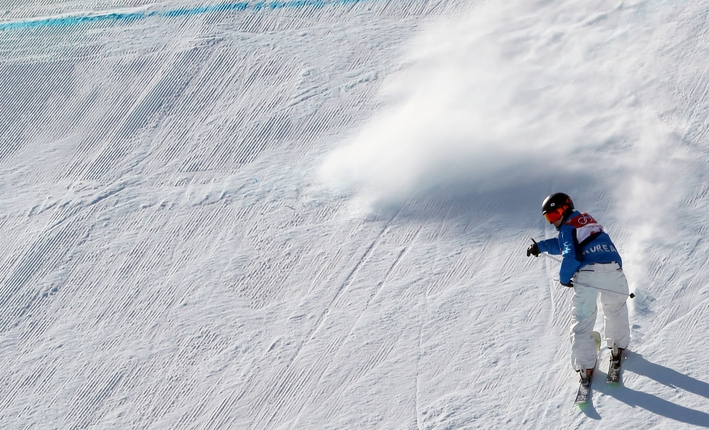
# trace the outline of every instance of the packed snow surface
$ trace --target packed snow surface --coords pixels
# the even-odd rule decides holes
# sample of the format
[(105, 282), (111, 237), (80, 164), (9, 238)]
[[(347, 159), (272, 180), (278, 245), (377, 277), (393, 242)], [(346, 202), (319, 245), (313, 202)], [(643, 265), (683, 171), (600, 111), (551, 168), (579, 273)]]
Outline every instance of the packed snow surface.
[[(709, 5), (703, 1), (621, 0), (606, 1), (320, 0), (257, 2), (5, 0), (0, 6), (0, 419), (3, 428), (225, 428), (234, 429), (709, 428), (709, 262)], [(607, 350), (603, 350), (590, 405), (572, 406), (577, 380), (569, 361), (570, 290), (559, 286), (556, 261), (524, 255), (531, 238), (552, 238), (556, 232), (539, 216), (541, 200), (555, 191), (564, 191), (605, 226), (620, 250), (635, 299), (629, 301), (632, 335), (621, 386), (606, 386)]]

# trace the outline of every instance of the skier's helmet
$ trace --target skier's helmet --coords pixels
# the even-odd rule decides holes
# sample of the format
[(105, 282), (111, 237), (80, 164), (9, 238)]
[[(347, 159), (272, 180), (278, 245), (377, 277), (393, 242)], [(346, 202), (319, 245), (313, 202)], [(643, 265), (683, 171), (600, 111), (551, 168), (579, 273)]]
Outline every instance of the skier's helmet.
[(574, 206), (570, 197), (564, 193), (553, 193), (546, 198), (542, 204), (542, 213), (549, 223), (554, 223), (560, 219), (565, 218), (573, 212)]

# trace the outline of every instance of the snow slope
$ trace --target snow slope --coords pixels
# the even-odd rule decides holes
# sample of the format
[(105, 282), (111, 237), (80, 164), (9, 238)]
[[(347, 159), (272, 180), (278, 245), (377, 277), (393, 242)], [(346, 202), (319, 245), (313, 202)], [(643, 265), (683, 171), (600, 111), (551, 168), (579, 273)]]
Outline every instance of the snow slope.
[[(704, 371), (709, 325), (708, 205), (709, 5), (684, 1), (568, 1), (342, 0), (265, 2), (33, 1), (0, 3), (0, 361), (0, 420), (3, 428), (673, 428), (709, 428), (709, 379)], [(621, 250), (635, 299), (629, 302), (633, 337), (620, 388), (603, 385), (605, 352), (591, 404), (582, 409), (571, 405), (577, 382), (568, 360), (569, 291), (555, 284), (557, 262), (524, 256), (530, 237), (547, 238), (555, 233), (538, 215), (543, 197), (562, 190), (603, 223)]]

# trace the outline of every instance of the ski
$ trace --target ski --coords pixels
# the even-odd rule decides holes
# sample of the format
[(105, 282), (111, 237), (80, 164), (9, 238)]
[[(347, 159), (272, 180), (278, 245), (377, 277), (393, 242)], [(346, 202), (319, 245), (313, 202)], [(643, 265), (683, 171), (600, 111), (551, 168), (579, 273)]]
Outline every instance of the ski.
[[(608, 372), (606, 382), (610, 384), (618, 384), (620, 381), (621, 368), (622, 360), (622, 354), (623, 350), (617, 348), (614, 344), (614, 348), (611, 349), (609, 369)], [(614, 351), (616, 352), (614, 355)]]
[[(579, 385), (574, 403), (576, 405), (583, 405), (587, 403), (590, 397), (591, 391), (591, 383), (595, 367), (594, 365), (594, 369), (589, 369), (588, 371), (589, 373), (588, 378), (583, 378), (579, 383)], [(594, 331), (593, 336), (596, 346), (596, 352), (598, 353), (600, 349), (601, 339), (600, 333)]]
[(587, 403), (590, 396), (591, 388), (592, 374), (592, 370), (590, 376), (586, 381), (582, 380), (579, 384), (579, 386), (574, 403), (576, 405), (582, 405)]

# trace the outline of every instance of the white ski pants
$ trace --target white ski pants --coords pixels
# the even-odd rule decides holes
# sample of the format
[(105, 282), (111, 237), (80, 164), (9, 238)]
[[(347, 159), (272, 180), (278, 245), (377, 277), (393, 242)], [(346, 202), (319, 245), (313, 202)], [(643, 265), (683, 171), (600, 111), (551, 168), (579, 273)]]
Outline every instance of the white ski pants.
[[(597, 298), (599, 294), (604, 316), (604, 335), (607, 345), (612, 345), (614, 341), (621, 348), (627, 348), (630, 340), (630, 332), (628, 316), (627, 301), (629, 292), (626, 278), (621, 268), (615, 263), (607, 264), (594, 264), (586, 266), (579, 270), (573, 278), (574, 286), (572, 317), (572, 329), (570, 335), (572, 346), (572, 365), (576, 371), (582, 368), (590, 369), (595, 366), (597, 356), (595, 342), (592, 335), (597, 313)], [(598, 290), (592, 287), (600, 288), (604, 290)]]

